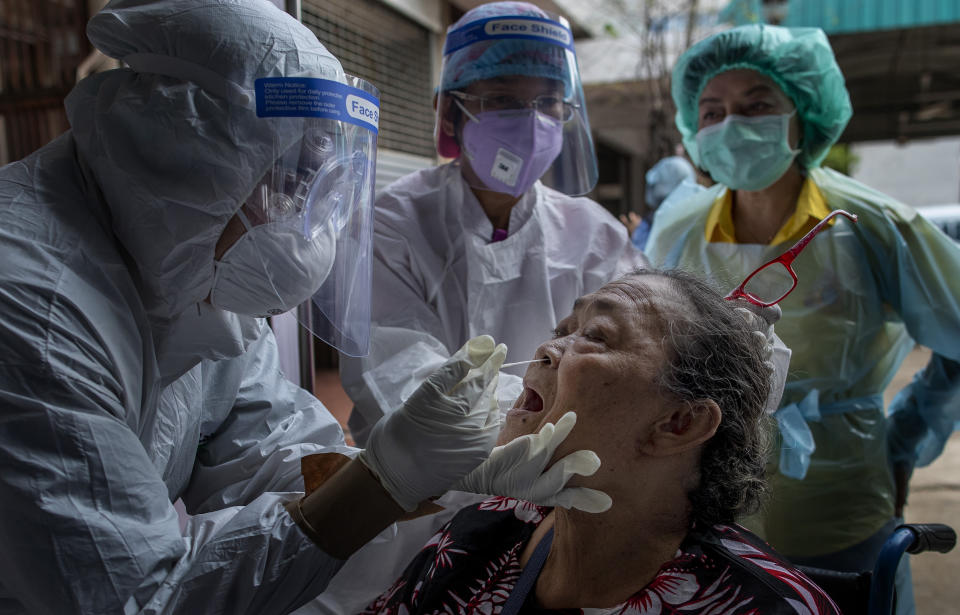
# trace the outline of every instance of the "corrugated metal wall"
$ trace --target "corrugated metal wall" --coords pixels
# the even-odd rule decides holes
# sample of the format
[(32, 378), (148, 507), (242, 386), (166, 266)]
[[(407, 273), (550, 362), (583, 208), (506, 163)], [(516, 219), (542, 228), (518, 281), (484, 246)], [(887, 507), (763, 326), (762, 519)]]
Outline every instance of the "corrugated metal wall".
[(419, 169), (434, 165), (436, 160), (432, 157), (413, 155), (395, 151), (378, 148), (376, 176), (376, 189), (378, 193), (389, 184), (403, 176)]
[(381, 114), (378, 147), (431, 158), (435, 155), (432, 139), (433, 127), (431, 61), (431, 35), (428, 30), (390, 8), (374, 0), (304, 0), (302, 4), (302, 22), (313, 30), (320, 40), (342, 63), (346, 72), (360, 77), (376, 85), (381, 90)]
[(85, 2), (76, 0), (0, 0), (0, 164), (23, 158), (68, 128), (62, 100), (75, 83), (76, 70), (90, 49), (83, 31), (87, 17)]

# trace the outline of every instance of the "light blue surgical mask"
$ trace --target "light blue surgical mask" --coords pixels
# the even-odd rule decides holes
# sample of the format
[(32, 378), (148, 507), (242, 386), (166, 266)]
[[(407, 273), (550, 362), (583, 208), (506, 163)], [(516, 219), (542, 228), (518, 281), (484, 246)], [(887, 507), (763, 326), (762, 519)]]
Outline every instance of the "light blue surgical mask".
[(795, 112), (789, 114), (748, 117), (737, 115), (726, 116), (723, 122), (701, 129), (696, 136), (701, 167), (708, 171), (714, 180), (734, 190), (758, 191), (768, 187), (785, 173), (801, 150), (791, 149), (788, 139), (790, 121)]

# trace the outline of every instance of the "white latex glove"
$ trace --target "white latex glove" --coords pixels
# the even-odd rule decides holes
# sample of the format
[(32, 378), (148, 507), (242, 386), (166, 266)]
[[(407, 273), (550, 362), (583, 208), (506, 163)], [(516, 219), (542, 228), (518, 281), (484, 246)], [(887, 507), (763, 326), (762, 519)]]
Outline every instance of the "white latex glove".
[(441, 495), (454, 483), (486, 459), (496, 442), (499, 425), (499, 412), (496, 397), (498, 373), (508, 350), (504, 344), (496, 345), (492, 337), (484, 335), (471, 339), (425, 380), (400, 408), (382, 418), (371, 430), (365, 450), (361, 451), (359, 458), (400, 506), (410, 512), (429, 497)]
[(612, 504), (611, 498), (604, 492), (582, 487), (564, 487), (573, 475), (591, 476), (600, 466), (600, 459), (593, 451), (581, 450), (574, 452), (557, 461), (544, 473), (545, 468), (559, 445), (568, 435), (576, 423), (576, 413), (568, 412), (559, 419), (556, 424), (548, 423), (537, 433), (520, 437), (504, 445), (494, 448), (488, 459), (454, 485), (452, 489), (482, 494), (504, 496), (528, 501), (538, 505), (580, 509), (587, 512), (598, 513), (608, 510)]
[(792, 351), (781, 340), (774, 331), (774, 325), (781, 318), (782, 312), (778, 305), (763, 308), (743, 299), (736, 299), (737, 310), (755, 330), (755, 335), (762, 337), (766, 350), (765, 362), (771, 371), (770, 389), (765, 406), (765, 411), (769, 414), (773, 414), (779, 407), (785, 384)]

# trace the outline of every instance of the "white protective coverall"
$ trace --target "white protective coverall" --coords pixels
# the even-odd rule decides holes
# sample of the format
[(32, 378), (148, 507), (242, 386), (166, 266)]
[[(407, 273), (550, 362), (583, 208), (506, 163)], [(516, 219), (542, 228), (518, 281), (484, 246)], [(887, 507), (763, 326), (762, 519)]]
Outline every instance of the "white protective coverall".
[[(203, 302), (214, 276), (214, 244), (251, 186), (250, 168), (265, 149), (230, 118), (222, 101), (191, 82), (123, 69), (98, 74), (82, 81), (66, 100), (71, 130), (25, 159), (0, 169), (0, 314), (0, 551), (0, 613), (286, 613), (320, 592), (342, 564), (309, 542), (282, 506), (302, 489), (300, 457), (318, 451), (350, 452), (336, 422), (318, 401), (286, 380), (279, 370), (275, 340), (265, 321), (217, 310)], [(242, 84), (320, 59), (332, 71), (340, 66), (308, 30), (266, 3), (237, 0), (177, 0), (166, 2), (116, 2), (91, 20), (88, 33), (97, 47), (118, 59), (133, 53), (162, 54), (196, 67), (198, 78), (214, 83), (219, 76)], [(172, 502), (182, 497), (191, 516), (182, 532)]]
[[(463, 177), (457, 162), (421, 170), (397, 180), (378, 195), (375, 205), (371, 351), (367, 357), (356, 359), (341, 355), (341, 381), (356, 406), (349, 422), (358, 444), (378, 418), (398, 407), (420, 383), (464, 342), (479, 333), (487, 333), (508, 344), (508, 362), (532, 359), (539, 344), (549, 338), (557, 322), (569, 313), (575, 300), (620, 275), (646, 264), (646, 259), (633, 247), (622, 224), (593, 200), (564, 195), (538, 182), (511, 209), (508, 238), (491, 244), (494, 227)], [(509, 408), (522, 391), (521, 378), (526, 365), (501, 371), (498, 392), (502, 409)]]

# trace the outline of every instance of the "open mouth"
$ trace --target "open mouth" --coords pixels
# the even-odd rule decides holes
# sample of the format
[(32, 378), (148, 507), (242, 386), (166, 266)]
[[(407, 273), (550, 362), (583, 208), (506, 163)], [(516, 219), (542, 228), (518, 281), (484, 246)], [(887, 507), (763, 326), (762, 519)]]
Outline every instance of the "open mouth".
[(529, 412), (539, 412), (543, 410), (543, 401), (540, 395), (530, 388), (526, 386), (513, 409), (528, 411)]

